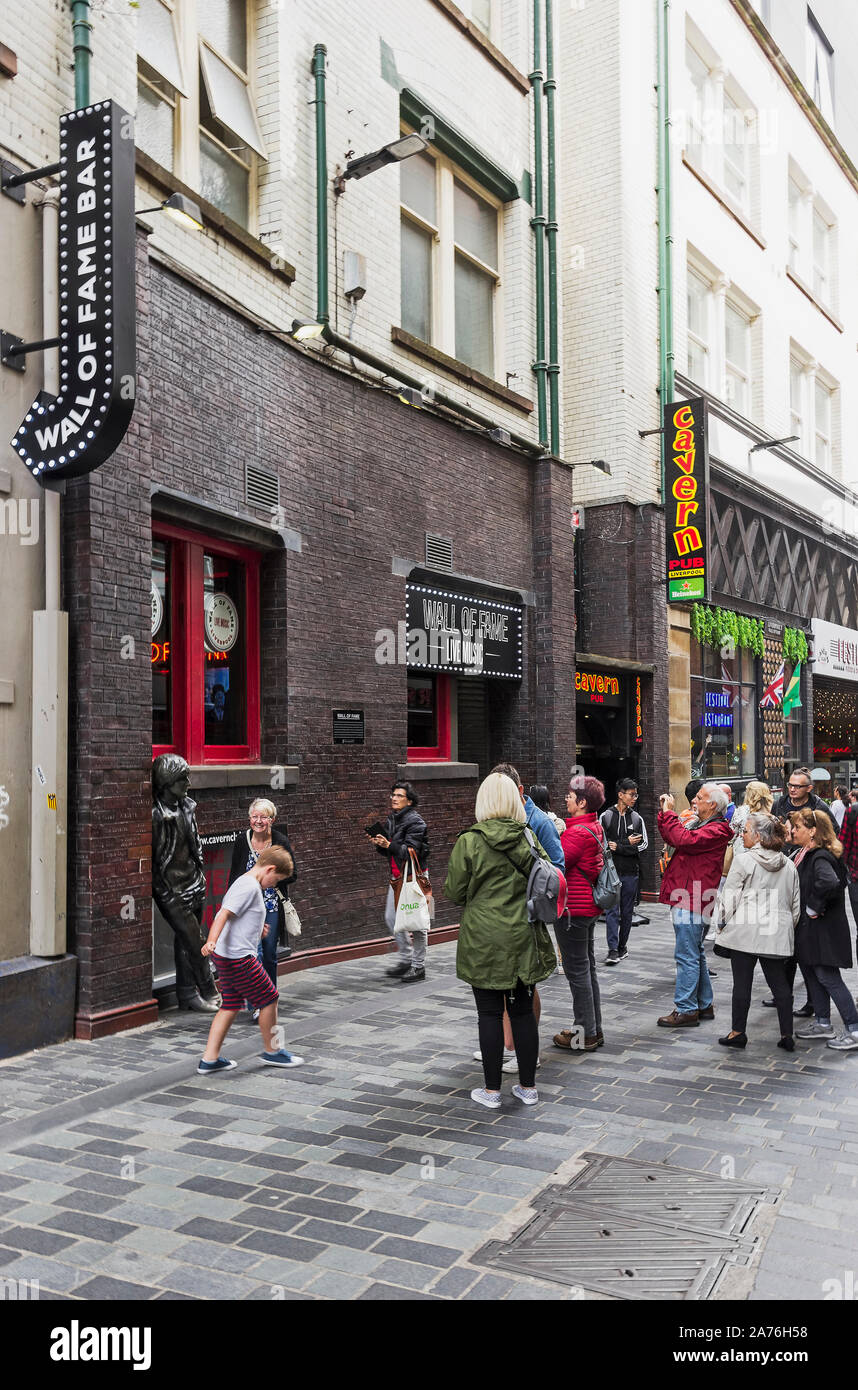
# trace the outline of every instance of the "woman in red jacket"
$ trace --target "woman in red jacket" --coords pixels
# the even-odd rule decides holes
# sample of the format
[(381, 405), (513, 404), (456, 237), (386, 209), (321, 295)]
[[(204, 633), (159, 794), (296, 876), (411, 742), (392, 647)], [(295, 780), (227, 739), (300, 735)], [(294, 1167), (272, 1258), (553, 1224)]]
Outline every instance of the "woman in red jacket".
[[(569, 982), (573, 1001), (575, 1027), (583, 1029), (584, 1037), (575, 1050), (594, 1051), (604, 1043), (601, 1024), (600, 994), (596, 972), (594, 948), (594, 927), (600, 912), (593, 898), (593, 887), (602, 868), (604, 836), (597, 814), (605, 803), (604, 785), (590, 776), (573, 778), (566, 800), (567, 826), (560, 839), (565, 858), (567, 886), (567, 910), (563, 918), (558, 920), (555, 931), (565, 974)], [(554, 1045), (565, 1050), (573, 1050), (573, 1031), (565, 1028), (553, 1037)]]

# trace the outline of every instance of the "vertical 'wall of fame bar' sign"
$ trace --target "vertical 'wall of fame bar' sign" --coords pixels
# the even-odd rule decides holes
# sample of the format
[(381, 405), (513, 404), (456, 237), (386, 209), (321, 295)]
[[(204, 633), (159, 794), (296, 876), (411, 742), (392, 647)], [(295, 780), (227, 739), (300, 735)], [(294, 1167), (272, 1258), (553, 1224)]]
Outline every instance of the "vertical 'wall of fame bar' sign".
[(11, 443), (31, 473), (40, 480), (73, 477), (92, 471), (113, 454), (129, 426), (135, 400), (136, 319), (134, 265), (134, 119), (110, 100), (60, 117), (59, 309), (60, 331), (59, 393), (54, 397), (43, 392), (35, 400)]
[(664, 412), (666, 560), (667, 596), (670, 602), (697, 601), (708, 598), (708, 453), (706, 403), (704, 397), (666, 404)]

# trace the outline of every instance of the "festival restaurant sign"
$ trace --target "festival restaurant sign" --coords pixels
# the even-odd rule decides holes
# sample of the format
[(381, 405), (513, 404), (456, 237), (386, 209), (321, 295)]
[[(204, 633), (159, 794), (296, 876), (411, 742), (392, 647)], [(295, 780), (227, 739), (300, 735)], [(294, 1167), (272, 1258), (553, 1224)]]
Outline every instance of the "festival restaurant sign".
[(92, 471), (113, 454), (128, 428), (134, 406), (136, 309), (134, 271), (134, 119), (110, 100), (60, 117), (59, 312), (59, 390), (56, 396), (40, 392), (17, 431), (11, 445), (36, 480), (73, 477)]
[(670, 602), (697, 601), (708, 598), (708, 456), (706, 404), (702, 397), (668, 404), (664, 411), (666, 567), (667, 597)]
[(409, 668), (517, 680), (522, 677), (522, 606), (497, 601), (489, 597), (409, 582), (406, 587), (406, 663)]
[(858, 682), (858, 632), (819, 619), (813, 618), (812, 625), (814, 651), (812, 660), (814, 677), (823, 676)]

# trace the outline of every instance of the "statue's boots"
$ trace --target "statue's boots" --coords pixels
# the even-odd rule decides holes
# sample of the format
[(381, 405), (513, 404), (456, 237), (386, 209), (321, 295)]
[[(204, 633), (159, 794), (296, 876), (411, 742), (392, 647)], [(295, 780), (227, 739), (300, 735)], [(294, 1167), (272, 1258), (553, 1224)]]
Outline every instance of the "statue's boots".
[(220, 996), (216, 995), (211, 998), (204, 998), (196, 991), (192, 996), (185, 998), (179, 998), (178, 1003), (180, 1010), (188, 1010), (197, 1012), (216, 1013), (220, 1007)]

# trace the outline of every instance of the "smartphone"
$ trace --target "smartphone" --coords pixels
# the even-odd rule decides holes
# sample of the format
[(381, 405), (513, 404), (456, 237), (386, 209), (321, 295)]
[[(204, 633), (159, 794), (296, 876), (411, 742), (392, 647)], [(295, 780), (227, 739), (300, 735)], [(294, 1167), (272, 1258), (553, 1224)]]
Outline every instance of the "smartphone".
[(386, 835), (386, 828), (381, 822), (377, 821), (371, 825), (364, 828), (364, 832), (371, 838), (380, 835)]

